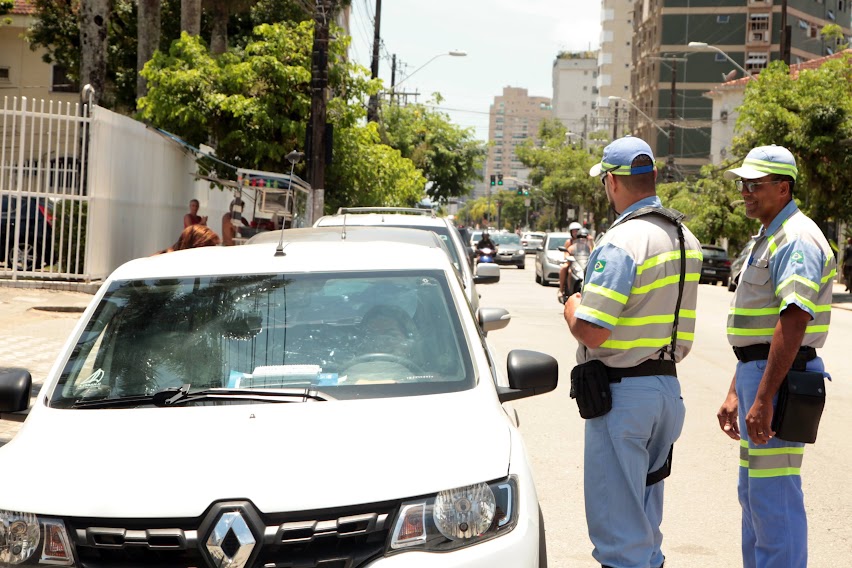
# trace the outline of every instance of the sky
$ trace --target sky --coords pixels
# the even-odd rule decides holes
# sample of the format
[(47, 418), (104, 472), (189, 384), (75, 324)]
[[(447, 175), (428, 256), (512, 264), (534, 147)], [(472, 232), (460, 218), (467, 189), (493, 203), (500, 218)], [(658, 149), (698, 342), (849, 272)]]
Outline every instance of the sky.
[[(596, 0), (383, 0), (380, 23), (382, 42), (379, 76), (389, 88), (391, 81), (391, 56), (397, 55), (397, 90), (421, 92), (418, 102), (428, 102), (433, 92), (439, 92), (444, 99), (439, 106), (457, 125), (474, 128), (476, 138), (487, 141), (489, 107), (505, 86), (527, 88), (530, 95), (552, 97), (552, 64), (559, 51), (581, 51), (599, 48), (601, 3)], [(371, 61), (376, 0), (352, 0), (350, 57), (369, 69)], [(466, 57), (434, 56), (454, 50), (466, 51)]]

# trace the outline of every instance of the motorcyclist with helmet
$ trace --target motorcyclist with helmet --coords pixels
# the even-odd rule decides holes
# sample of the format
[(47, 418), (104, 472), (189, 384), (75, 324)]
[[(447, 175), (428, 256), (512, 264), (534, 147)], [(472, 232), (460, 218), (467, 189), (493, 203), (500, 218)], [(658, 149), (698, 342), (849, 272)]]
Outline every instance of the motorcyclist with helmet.
[(491, 238), (488, 232), (484, 231), (481, 238), (477, 243), (476, 248), (476, 258), (478, 263), (480, 259), (483, 254), (484, 249), (490, 249), (492, 256), (496, 254), (497, 250), (497, 246)]
[(571, 274), (571, 267), (572, 261), (567, 259), (572, 258), (578, 263), (583, 270), (588, 262), (591, 252), (594, 247), (594, 243), (590, 238), (589, 230), (581, 226), (576, 232), (572, 232), (572, 241), (565, 251), (565, 262), (560, 269), (559, 282), (559, 288), (557, 296), (560, 303), (564, 303), (565, 298), (574, 292)]

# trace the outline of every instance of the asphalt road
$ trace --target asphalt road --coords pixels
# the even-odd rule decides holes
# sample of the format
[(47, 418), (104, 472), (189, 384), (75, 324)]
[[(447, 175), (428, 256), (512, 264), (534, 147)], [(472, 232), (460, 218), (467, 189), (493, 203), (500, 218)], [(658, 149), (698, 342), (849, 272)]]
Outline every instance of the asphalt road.
[[(666, 482), (666, 502), (663, 528), (667, 568), (713, 568), (742, 565), (740, 550), (740, 509), (736, 494), (739, 459), (739, 445), (721, 432), (715, 415), (731, 382), (736, 360), (725, 338), (726, 313), (732, 294), (722, 286), (700, 285), (695, 347), (679, 368), (687, 414), (683, 435), (675, 447), (672, 476)], [(499, 284), (480, 286), (481, 304), (486, 307), (504, 307), (513, 314), (508, 328), (489, 334), (489, 338), (504, 357), (511, 349), (533, 349), (553, 355), (560, 363), (560, 386), (552, 393), (516, 402), (523, 434), (532, 459), (538, 493), (546, 524), (550, 567), (599, 568), (591, 556), (592, 547), (586, 531), (583, 489), (583, 422), (569, 393), (569, 380), (577, 346), (562, 317), (562, 306), (556, 301), (556, 287), (545, 288), (534, 283), (533, 257), (529, 256), (526, 270), (503, 267)], [(806, 448), (802, 474), (809, 525), (810, 568), (833, 568), (850, 565), (852, 556), (852, 493), (847, 485), (852, 479), (852, 444), (847, 437), (852, 430), (852, 385), (848, 379), (849, 340), (852, 336), (852, 313), (843, 306), (833, 308), (830, 336), (821, 354), (835, 380), (828, 386), (828, 398), (817, 443)], [(848, 295), (840, 294), (835, 299), (849, 300)], [(842, 292), (844, 286), (836, 285), (835, 292)]]

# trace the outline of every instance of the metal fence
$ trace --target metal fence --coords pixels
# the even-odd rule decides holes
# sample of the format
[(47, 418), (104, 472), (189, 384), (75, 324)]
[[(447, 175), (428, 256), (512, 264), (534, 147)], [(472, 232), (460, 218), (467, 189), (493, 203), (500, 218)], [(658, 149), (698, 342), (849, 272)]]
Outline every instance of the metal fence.
[(39, 100), (29, 100), (25, 97), (5, 97), (0, 112), (0, 277), (55, 278), (90, 280), (86, 265), (88, 225), (87, 157), (91, 104)]

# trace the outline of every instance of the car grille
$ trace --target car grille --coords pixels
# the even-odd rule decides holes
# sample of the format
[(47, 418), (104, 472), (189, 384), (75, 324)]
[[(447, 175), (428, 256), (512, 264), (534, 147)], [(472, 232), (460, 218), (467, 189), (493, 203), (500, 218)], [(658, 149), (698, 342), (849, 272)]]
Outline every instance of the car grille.
[[(287, 515), (258, 515), (261, 526), (255, 527), (257, 533), (263, 531), (263, 539), (257, 539), (256, 551), (245, 568), (357, 568), (383, 555), (391, 524), (398, 507), (396, 503), (379, 506), (365, 506)], [(66, 525), (70, 530), (81, 566), (92, 568), (123, 568), (152, 566), (181, 568), (214, 566), (206, 547), (211, 525), (205, 522), (210, 512), (198, 519), (180, 520), (140, 520), (66, 519)], [(222, 549), (231, 555), (239, 545), (229, 531), (222, 543)]]

